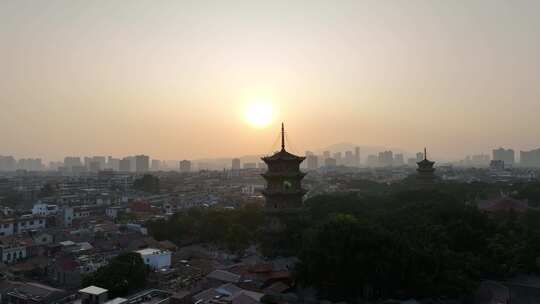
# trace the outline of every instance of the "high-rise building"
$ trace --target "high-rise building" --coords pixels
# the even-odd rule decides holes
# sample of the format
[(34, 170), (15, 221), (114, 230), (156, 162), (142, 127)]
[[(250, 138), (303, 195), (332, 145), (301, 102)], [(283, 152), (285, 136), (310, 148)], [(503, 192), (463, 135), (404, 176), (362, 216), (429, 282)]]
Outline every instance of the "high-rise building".
[(327, 168), (334, 168), (337, 166), (337, 162), (336, 159), (332, 158), (329, 157), (324, 160), (324, 166)]
[(17, 163), (16, 159), (12, 156), (0, 156), (0, 171), (15, 171), (17, 168)]
[(536, 150), (526, 151), (520, 151), (520, 164), (521, 166), (532, 167), (540, 167), (540, 149), (534, 149)]
[(107, 168), (111, 169), (115, 171), (119, 171), (119, 167), (120, 159), (114, 158), (109, 156), (107, 162)]
[(344, 165), (349, 166), (355, 166), (355, 159), (352, 151), (347, 151), (346, 150), (345, 155)]
[(329, 151), (324, 151), (323, 154), (323, 159), (326, 159), (331, 157), (331, 152)]
[(136, 160), (135, 156), (128, 156), (127, 158), (129, 159), (130, 167), (129, 171), (132, 172), (136, 171)]
[(295, 209), (303, 207), (303, 197), (306, 192), (302, 187), (301, 182), (305, 175), (300, 169), (300, 165), (305, 158), (291, 154), (285, 150), (285, 133), (283, 123), (282, 126), (282, 136), (281, 151), (277, 152), (271, 156), (261, 158), (268, 165), (268, 170), (262, 175), (268, 184), (263, 192), (266, 200), (265, 206), (269, 209)]
[(197, 165), (198, 171), (207, 171), (212, 169), (212, 167), (210, 163), (206, 162), (198, 162)]
[(160, 171), (161, 169), (161, 161), (159, 160), (153, 159), (151, 162), (151, 171)]
[(307, 156), (307, 169), (310, 170), (316, 170), (319, 168), (318, 157), (315, 155), (312, 154)]
[(92, 162), (98, 162), (100, 170), (102, 170), (106, 168), (106, 157), (102, 156), (93, 156), (92, 158)]
[(489, 167), (491, 169), (489, 170), (500, 171), (504, 170), (505, 166), (505, 162), (502, 160), (491, 160)]
[(367, 166), (370, 167), (374, 167), (378, 166), (378, 159), (377, 155), (368, 155), (367, 160)]
[(38, 158), (36, 159), (26, 158), (28, 159), (19, 159), (17, 163), (17, 169), (21, 170), (34, 171), (39, 171), (43, 170), (44, 166), (43, 168), (42, 160)]
[(69, 157), (69, 156), (64, 158), (64, 166), (68, 168), (77, 167), (79, 167), (83, 166), (82, 162), (80, 157)]
[(244, 163), (243, 168), (246, 169), (255, 169), (257, 168), (257, 164), (254, 162), (247, 162), (249, 163)]
[(119, 171), (126, 172), (130, 172), (131, 170), (131, 162), (130, 158), (126, 157), (123, 157), (119, 162)]
[(149, 156), (143, 155), (138, 155), (136, 156), (135, 157), (135, 171), (144, 173), (149, 171)]
[(474, 166), (478, 166), (485, 167), (489, 166), (490, 160), (490, 159), (489, 155), (485, 154), (481, 153), (483, 154), (472, 155), (471, 159), (473, 167)]
[(403, 154), (395, 154), (394, 157), (394, 165), (398, 166), (402, 166), (406, 163), (404, 163), (404, 158)]
[(63, 162), (51, 161), (50, 160), (48, 167), (49, 170), (53, 171), (57, 171), (59, 168), (64, 167), (64, 163)]
[(359, 167), (361, 164), (360, 151), (360, 147), (355, 147), (355, 164), (353, 164), (357, 167)]
[(181, 173), (187, 173), (191, 172), (191, 161), (187, 160), (181, 160), (179, 164), (179, 169)]
[(492, 159), (496, 161), (501, 160), (499, 161), (503, 161), (505, 165), (513, 165), (515, 161), (515, 154), (514, 150), (510, 149), (505, 149), (501, 147), (502, 148), (496, 149), (495, 148), (492, 152)]
[(95, 161), (93, 160), (89, 162), (88, 166), (88, 170), (91, 172), (98, 172), (104, 168), (101, 167), (101, 163), (99, 161)]
[(379, 152), (378, 157), (378, 164), (382, 166), (392, 166), (394, 161), (393, 154), (393, 152), (391, 151), (386, 151), (382, 152)]
[(71, 167), (71, 172), (76, 174), (80, 174), (88, 171), (88, 167), (84, 166), (75, 166)]
[(416, 162), (421, 162), (424, 158), (424, 154), (422, 152), (418, 152), (417, 154), (416, 152)]
[(107, 164), (106, 161), (106, 157), (102, 156), (94, 156), (92, 157), (84, 157), (84, 166), (91, 171), (94, 171), (90, 169), (91, 163), (95, 163), (94, 162), (98, 163), (98, 165), (92, 165), (95, 170), (98, 166), (99, 168), (99, 170), (98, 171), (102, 169), (105, 169)]
[(232, 160), (232, 170), (235, 170), (236, 171), (241, 169), (241, 163), (240, 159), (236, 158), (235, 158), (233, 159)]
[(337, 165), (342, 165), (343, 163), (342, 156), (342, 152), (337, 152), (333, 154), (333, 157), (336, 161)]
[(84, 157), (84, 167), (86, 167), (88, 169), (90, 166), (91, 161), (92, 163), (92, 158), (90, 157)]

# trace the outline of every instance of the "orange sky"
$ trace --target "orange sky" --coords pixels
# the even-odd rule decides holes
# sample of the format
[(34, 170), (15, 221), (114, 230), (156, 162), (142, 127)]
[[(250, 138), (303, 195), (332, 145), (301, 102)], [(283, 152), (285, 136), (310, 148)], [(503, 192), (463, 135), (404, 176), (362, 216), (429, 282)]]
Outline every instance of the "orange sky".
[[(539, 147), (540, 114), (540, 87), (538, 83), (540, 43), (539, 1), (475, 1), (454, 3), (449, 1), (192, 1), (151, 2), (117, 1), (21, 1), (0, 2), (0, 107), (0, 155), (61, 159), (66, 155), (126, 155), (144, 153), (160, 159), (177, 159), (268, 153), (279, 131), (279, 122), (285, 121), (298, 153), (340, 142), (399, 147), (414, 153), (427, 145), (435, 158), (457, 158), (467, 154), (486, 152), (501, 145), (518, 150)], [(258, 129), (246, 124), (243, 114), (245, 104), (260, 98), (272, 101), (276, 114), (269, 128)]]

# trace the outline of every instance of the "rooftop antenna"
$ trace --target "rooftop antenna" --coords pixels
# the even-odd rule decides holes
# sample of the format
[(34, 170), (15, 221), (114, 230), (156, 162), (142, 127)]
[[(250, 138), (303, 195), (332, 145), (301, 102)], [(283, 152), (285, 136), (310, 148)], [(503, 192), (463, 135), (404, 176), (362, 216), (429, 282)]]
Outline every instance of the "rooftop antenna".
[(285, 135), (284, 124), (282, 121), (281, 133), (281, 137), (282, 141), (281, 145), (282, 151), (285, 151)]

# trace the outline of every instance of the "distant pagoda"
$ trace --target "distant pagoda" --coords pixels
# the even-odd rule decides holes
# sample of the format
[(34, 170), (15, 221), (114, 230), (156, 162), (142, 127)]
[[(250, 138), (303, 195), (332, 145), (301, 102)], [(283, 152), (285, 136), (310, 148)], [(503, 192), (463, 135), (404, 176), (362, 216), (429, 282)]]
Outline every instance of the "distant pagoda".
[(417, 162), (418, 167), (417, 170), (417, 179), (419, 183), (424, 184), (431, 184), (435, 182), (436, 177), (434, 173), (435, 171), (434, 164), (436, 163), (427, 159), (427, 150), (425, 147), (424, 152), (424, 159), (419, 162)]
[(301, 182), (305, 175), (300, 169), (300, 164), (304, 161), (305, 157), (301, 157), (290, 153), (285, 150), (285, 134), (284, 125), (282, 122), (281, 135), (281, 150), (273, 155), (261, 158), (269, 169), (262, 175), (267, 182), (267, 186), (263, 191), (266, 201), (265, 205), (267, 209), (300, 209), (303, 205), (303, 197), (307, 191), (302, 188)]

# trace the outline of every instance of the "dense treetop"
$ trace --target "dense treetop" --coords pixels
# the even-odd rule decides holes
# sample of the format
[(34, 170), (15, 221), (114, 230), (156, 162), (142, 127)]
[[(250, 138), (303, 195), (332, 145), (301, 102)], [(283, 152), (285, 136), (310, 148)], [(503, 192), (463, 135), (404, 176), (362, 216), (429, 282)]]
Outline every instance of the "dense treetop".
[(266, 255), (293, 255), (301, 258), (296, 273), (299, 284), (307, 286), (315, 286), (322, 296), (338, 300), (349, 300), (359, 298), (462, 297), (471, 293), (482, 279), (502, 280), (519, 273), (538, 273), (540, 258), (540, 212), (533, 208), (523, 214), (506, 213), (488, 214), (479, 211), (475, 202), (497, 195), (500, 191), (534, 202), (540, 192), (538, 184), (499, 185), (477, 183), (469, 184), (442, 184), (432, 189), (418, 189), (406, 183), (394, 185), (376, 185), (371, 188), (367, 182), (357, 182), (369, 186), (359, 193), (330, 194), (317, 196), (305, 202), (306, 208), (296, 216), (282, 216), (283, 228), (277, 232), (268, 230), (269, 215), (255, 207), (232, 210), (208, 209), (193, 209), (177, 214), (168, 220), (148, 223), (150, 233), (158, 239), (168, 239), (178, 243), (187, 242), (209, 242), (235, 252), (240, 252), (251, 244), (257, 244)]

